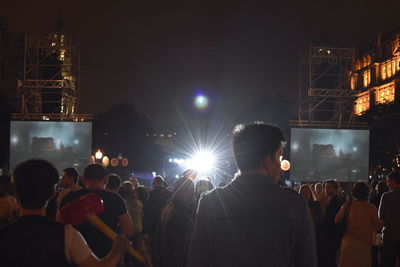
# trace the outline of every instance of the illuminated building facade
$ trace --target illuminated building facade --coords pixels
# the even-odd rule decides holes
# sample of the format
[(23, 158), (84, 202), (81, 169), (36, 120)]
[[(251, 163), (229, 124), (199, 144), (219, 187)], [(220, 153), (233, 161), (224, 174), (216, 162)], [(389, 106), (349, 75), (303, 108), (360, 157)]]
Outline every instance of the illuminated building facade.
[(388, 105), (396, 103), (399, 99), (397, 95), (400, 90), (400, 32), (387, 38), (382, 42), (378, 39), (374, 48), (367, 52), (362, 54), (354, 60), (349, 76), (350, 88), (358, 93), (354, 105), (354, 113), (357, 115), (363, 115), (374, 107), (381, 105)]

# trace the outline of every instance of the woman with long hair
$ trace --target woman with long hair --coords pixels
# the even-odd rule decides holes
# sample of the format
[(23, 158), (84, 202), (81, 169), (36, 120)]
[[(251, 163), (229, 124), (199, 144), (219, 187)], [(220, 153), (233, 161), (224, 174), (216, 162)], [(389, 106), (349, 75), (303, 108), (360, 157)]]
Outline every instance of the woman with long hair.
[(119, 192), (121, 196), (125, 201), (127, 208), (128, 211), (131, 217), (133, 225), (133, 234), (139, 233), (141, 232), (143, 228), (142, 224), (143, 216), (143, 204), (139, 199), (137, 191), (133, 189), (133, 185), (130, 181), (125, 181), (121, 186)]
[(173, 185), (174, 191), (171, 201), (161, 211), (159, 224), (157, 230), (155, 243), (154, 260), (156, 266), (172, 266), (177, 267), (186, 266), (186, 259), (187, 249), (189, 244), (193, 217), (194, 199), (194, 184), (192, 180), (182, 177), (177, 180)]

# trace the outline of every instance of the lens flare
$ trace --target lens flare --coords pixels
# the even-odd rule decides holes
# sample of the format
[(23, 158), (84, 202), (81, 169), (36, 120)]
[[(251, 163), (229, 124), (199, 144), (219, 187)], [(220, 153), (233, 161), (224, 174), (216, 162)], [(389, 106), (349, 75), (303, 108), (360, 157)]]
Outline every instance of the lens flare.
[(194, 104), (197, 109), (202, 110), (206, 109), (208, 106), (209, 102), (207, 97), (203, 95), (199, 95), (197, 96), (196, 96), (194, 100)]
[(188, 163), (187, 168), (195, 170), (199, 172), (206, 173), (211, 171), (214, 169), (215, 165), (216, 158), (215, 157), (211, 152), (207, 151), (199, 151), (190, 159), (189, 159), (187, 163)]

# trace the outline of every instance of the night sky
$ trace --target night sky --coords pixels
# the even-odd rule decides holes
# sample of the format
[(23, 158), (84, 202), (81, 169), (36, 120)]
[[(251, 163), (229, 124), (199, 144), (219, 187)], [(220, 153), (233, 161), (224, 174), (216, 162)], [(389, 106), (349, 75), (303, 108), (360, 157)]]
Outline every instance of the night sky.
[(335, 45), (345, 47), (363, 47), (373, 42), (379, 31), (385, 33), (400, 27), (399, 15), (400, 1), (339, 0), (333, 1), (219, 1), (215, 0), (189, 1), (37, 1), (3, 0), (0, 5), (0, 16), (5, 16), (10, 31), (16, 33), (26, 32), (32, 35), (43, 35), (53, 30), (57, 18), (61, 11), (68, 29), (72, 34), (74, 45), (79, 47), (81, 55), (81, 104), (79, 113), (95, 113), (102, 112), (115, 103), (128, 99), (132, 101), (158, 124), (170, 126), (172, 121), (176, 121), (190, 97), (199, 89), (209, 91), (215, 112), (232, 118), (241, 110), (261, 98), (283, 93), (296, 105), (299, 55), (310, 43)]

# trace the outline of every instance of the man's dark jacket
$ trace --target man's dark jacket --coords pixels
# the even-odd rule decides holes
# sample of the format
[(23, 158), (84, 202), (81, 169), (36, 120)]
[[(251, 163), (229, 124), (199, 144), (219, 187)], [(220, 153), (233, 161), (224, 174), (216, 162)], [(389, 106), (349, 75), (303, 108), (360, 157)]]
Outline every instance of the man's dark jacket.
[(315, 235), (309, 210), (305, 200), (293, 190), (283, 188), (276, 184), (272, 183), (268, 177), (257, 175), (243, 175), (238, 177), (230, 184), (223, 188), (219, 188), (203, 195), (200, 201), (195, 220), (188, 261), (188, 266), (216, 266), (220, 267), (247, 266), (269, 266), (274, 267), (293, 266), (316, 267)]
[(383, 194), (380, 205), (379, 210), (379, 217), (384, 221), (383, 236), (384, 240), (389, 240), (397, 242), (400, 242), (400, 188), (392, 190)]

